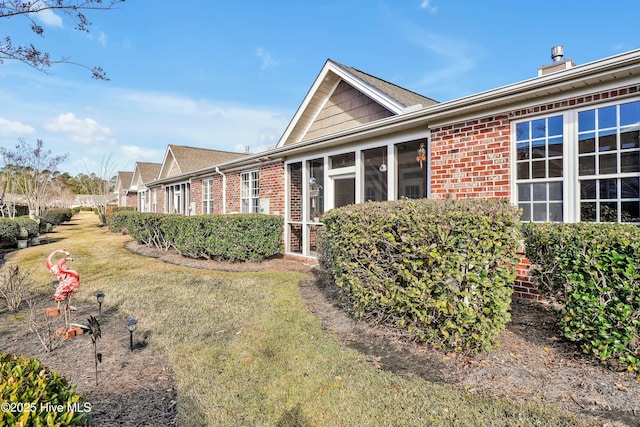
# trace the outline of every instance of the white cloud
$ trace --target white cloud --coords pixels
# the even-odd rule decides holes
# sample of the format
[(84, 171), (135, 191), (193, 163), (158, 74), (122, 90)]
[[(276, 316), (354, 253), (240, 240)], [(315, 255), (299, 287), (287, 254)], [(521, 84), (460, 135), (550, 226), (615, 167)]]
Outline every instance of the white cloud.
[(421, 5), (420, 3), (420, 8), (423, 9), (427, 10), (428, 12), (433, 13), (437, 12), (437, 6), (433, 6), (431, 3), (431, 0), (422, 0)]
[(278, 61), (274, 60), (270, 53), (266, 50), (260, 47), (258, 47), (256, 54), (261, 60), (261, 70), (263, 71), (267, 69), (272, 68), (278, 65)]
[(12, 121), (0, 117), (0, 136), (5, 137), (23, 137), (27, 135), (33, 135), (37, 130), (33, 127), (16, 121)]
[(98, 36), (98, 39), (102, 46), (105, 47), (107, 46), (107, 34), (101, 31)]
[[(53, 27), (58, 27), (63, 28), (63, 23), (62, 18), (54, 13), (51, 9), (46, 9), (41, 11), (34, 14), (39, 21), (46, 25)], [(37, 7), (40, 5), (36, 4), (35, 6)]]
[(111, 133), (110, 129), (102, 126), (96, 121), (90, 118), (81, 119), (77, 118), (73, 113), (60, 114), (55, 120), (48, 121), (45, 125), (45, 128), (52, 132), (64, 133), (70, 135), (72, 141), (83, 144), (89, 144), (99, 142), (105, 142)]

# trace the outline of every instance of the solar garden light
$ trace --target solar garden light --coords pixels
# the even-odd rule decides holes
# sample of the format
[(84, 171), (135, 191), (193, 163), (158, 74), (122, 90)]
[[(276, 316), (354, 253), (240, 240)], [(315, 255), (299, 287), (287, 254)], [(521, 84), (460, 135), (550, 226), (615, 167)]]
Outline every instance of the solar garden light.
[(99, 305), (99, 312), (98, 314), (100, 318), (101, 316), (101, 307), (104, 300), (105, 294), (102, 292), (97, 292), (96, 295), (97, 301)]
[(126, 320), (126, 326), (130, 333), (130, 350), (133, 351), (133, 333), (136, 328), (137, 322), (136, 318), (131, 317)]

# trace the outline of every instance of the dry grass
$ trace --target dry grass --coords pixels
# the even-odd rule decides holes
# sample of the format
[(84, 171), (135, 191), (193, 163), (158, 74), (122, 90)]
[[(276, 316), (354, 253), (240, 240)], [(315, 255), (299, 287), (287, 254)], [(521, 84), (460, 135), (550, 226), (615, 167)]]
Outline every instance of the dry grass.
[[(419, 378), (399, 376), (376, 368), (366, 361), (364, 356), (339, 344), (333, 335), (322, 330), (319, 322), (308, 310), (299, 295), (297, 286), (303, 275), (296, 273), (228, 273), (190, 269), (135, 255), (122, 248), (129, 237), (110, 234), (104, 229), (96, 227), (99, 218), (91, 213), (80, 213), (70, 225), (61, 226), (49, 237), (61, 239), (55, 246), (68, 248), (75, 260), (70, 266), (81, 273), (82, 286), (75, 297), (81, 303), (95, 303), (95, 293), (100, 290), (107, 293), (103, 309), (116, 311), (122, 319), (133, 316), (139, 320), (137, 334), (147, 334), (149, 346), (160, 348), (171, 363), (178, 383), (179, 421), (184, 426), (243, 425), (363, 425), (464, 425), (475, 426), (600, 425), (594, 421), (548, 407), (475, 396), (451, 387), (436, 385)], [(47, 245), (17, 252), (8, 258), (23, 268), (36, 270), (33, 276), (42, 292), (47, 292), (51, 276), (44, 268), (44, 261), (53, 245)]]

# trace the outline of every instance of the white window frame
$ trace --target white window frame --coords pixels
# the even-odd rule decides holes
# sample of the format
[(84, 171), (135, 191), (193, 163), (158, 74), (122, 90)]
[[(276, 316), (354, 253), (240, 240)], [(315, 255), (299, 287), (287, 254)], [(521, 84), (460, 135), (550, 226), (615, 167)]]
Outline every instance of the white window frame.
[(241, 173), (241, 213), (260, 213), (259, 198), (259, 170), (254, 170)]
[(202, 214), (213, 214), (214, 205), (213, 194), (213, 178), (202, 179)]
[[(636, 148), (624, 149), (620, 147), (620, 105), (629, 103), (640, 102), (640, 98), (635, 98), (623, 99), (586, 106), (570, 110), (553, 112), (543, 115), (529, 117), (511, 122), (511, 144), (512, 150), (511, 161), (512, 203), (518, 206), (518, 185), (528, 180), (517, 180), (517, 143), (516, 126), (520, 123), (561, 115), (563, 119), (563, 175), (560, 179), (563, 183), (563, 222), (568, 223), (584, 221), (581, 217), (581, 181), (594, 180), (617, 179), (617, 188), (618, 194), (616, 199), (607, 199), (606, 202), (617, 203), (617, 222), (621, 222), (622, 216), (621, 202), (640, 202), (640, 198), (622, 198), (621, 180), (627, 178), (640, 178), (640, 172), (622, 172), (620, 153), (626, 153), (640, 151), (640, 147)], [(616, 106), (616, 122), (615, 131), (618, 136), (616, 150), (604, 151), (599, 151), (597, 145), (593, 153), (580, 153), (579, 144), (580, 135), (587, 133), (579, 131), (579, 114), (587, 111), (603, 109), (612, 106)], [(579, 161), (581, 157), (595, 156), (597, 165), (599, 161), (597, 157), (605, 153), (617, 154), (617, 169), (615, 173), (600, 174), (597, 168), (594, 175), (580, 175)], [(586, 199), (590, 202), (593, 201), (597, 202), (595, 211), (599, 212), (599, 188), (596, 184), (596, 199)], [(557, 178), (541, 179), (537, 182), (546, 182), (557, 181)], [(624, 129), (636, 129), (635, 125), (640, 127), (640, 123), (624, 127)], [(600, 222), (599, 214), (596, 214), (596, 222)], [(602, 129), (596, 125), (595, 133)], [(629, 222), (638, 225), (640, 222)], [(530, 179), (532, 183), (537, 180)]]

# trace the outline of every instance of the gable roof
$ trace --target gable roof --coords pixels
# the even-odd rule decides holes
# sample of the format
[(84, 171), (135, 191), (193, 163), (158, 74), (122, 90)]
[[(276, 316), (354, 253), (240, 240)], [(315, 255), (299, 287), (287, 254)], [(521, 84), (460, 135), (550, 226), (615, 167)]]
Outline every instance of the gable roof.
[(212, 165), (221, 163), (239, 158), (248, 155), (243, 153), (216, 150), (169, 144), (162, 164), (159, 172), (156, 178), (161, 179), (183, 174)]
[(116, 184), (116, 191), (118, 191), (118, 187), (120, 187), (125, 190), (129, 190), (129, 189), (131, 185), (133, 176), (133, 172), (127, 171), (118, 171), (117, 173)]
[(152, 181), (158, 178), (160, 171), (163, 165), (159, 163), (143, 162), (136, 162), (133, 174), (132, 180), (131, 187), (137, 189), (145, 184), (144, 183)]
[(386, 110), (388, 114), (375, 117), (371, 121), (376, 119), (393, 115), (399, 115), (405, 112), (437, 104), (437, 101), (411, 91), (351, 67), (346, 66), (335, 61), (328, 59), (278, 143), (277, 148), (288, 144), (302, 141), (315, 120), (336, 91), (341, 83), (345, 83), (359, 92)]

